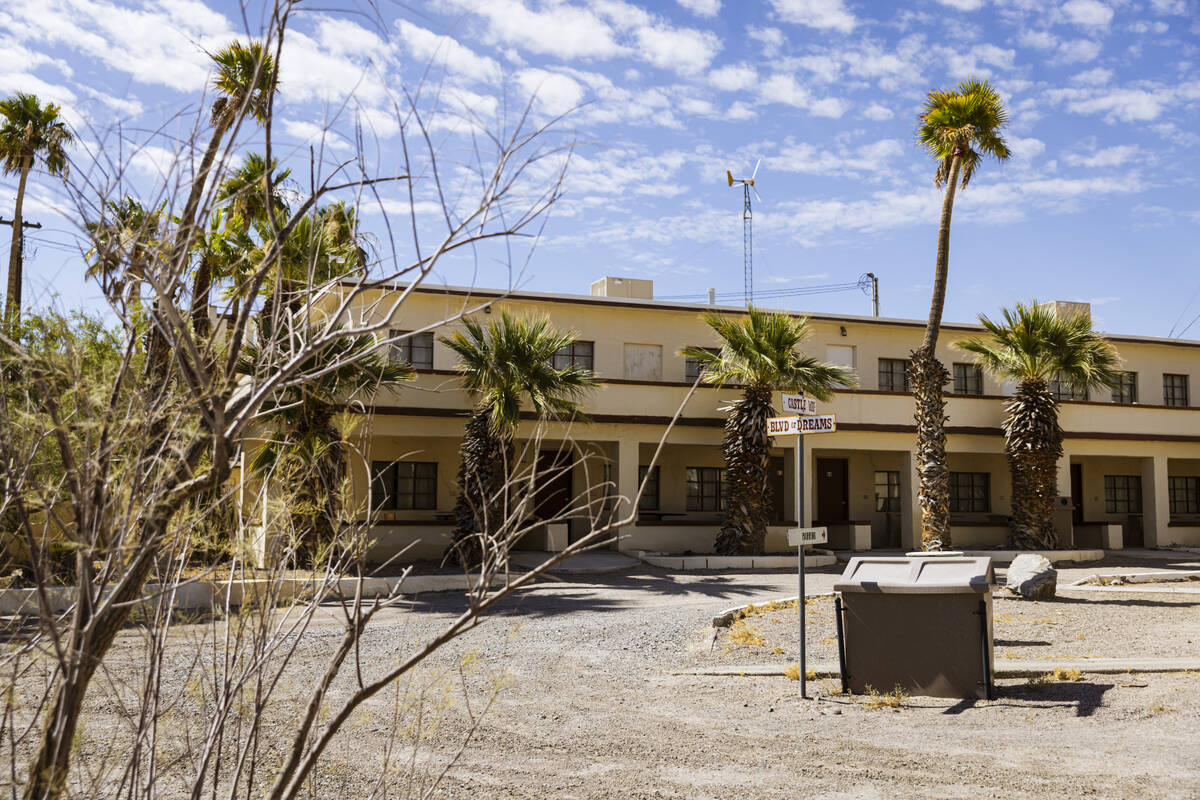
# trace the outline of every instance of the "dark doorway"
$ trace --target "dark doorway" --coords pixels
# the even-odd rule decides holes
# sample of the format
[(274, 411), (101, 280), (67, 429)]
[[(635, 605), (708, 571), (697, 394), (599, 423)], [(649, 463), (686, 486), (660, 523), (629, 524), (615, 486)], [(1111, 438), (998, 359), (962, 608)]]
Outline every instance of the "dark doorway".
[(1084, 499), (1082, 469), (1082, 465), (1073, 463), (1069, 465), (1070, 473), (1070, 485), (1071, 497), (1073, 508), (1072, 517), (1074, 525), (1078, 526), (1082, 524), (1084, 520)]
[(817, 499), (816, 510), (816, 519), (826, 523), (844, 522), (849, 520), (848, 507), (848, 463), (846, 459), (818, 458), (816, 462), (817, 477), (816, 486)]
[(539, 475), (539, 486), (535, 496), (534, 515), (542, 519), (552, 519), (567, 510), (573, 499), (573, 479), (572, 456), (570, 452), (542, 451), (537, 456), (537, 471)]
[(768, 480), (772, 498), (772, 508), (770, 520), (771, 524), (777, 524), (785, 521), (785, 509), (788, 489), (785, 480), (785, 458), (772, 456), (770, 460)]

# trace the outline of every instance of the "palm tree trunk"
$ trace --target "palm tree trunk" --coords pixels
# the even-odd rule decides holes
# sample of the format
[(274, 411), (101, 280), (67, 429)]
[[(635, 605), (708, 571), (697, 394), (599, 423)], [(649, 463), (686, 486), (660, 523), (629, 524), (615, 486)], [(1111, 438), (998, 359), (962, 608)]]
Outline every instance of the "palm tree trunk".
[(1014, 398), (1006, 404), (1007, 416), (1003, 424), (1006, 452), (1012, 480), (1012, 514), (1010, 524), (1010, 545), (1022, 549), (1053, 549), (1059, 544), (1053, 518), (1055, 497), (1057, 493), (1057, 466), (1062, 453), (1063, 432), (1059, 424), (1057, 405), (1046, 381), (1041, 379), (1031, 379), (1022, 382)]
[(922, 345), (912, 355), (909, 375), (916, 405), (917, 447), (918, 472), (920, 477), (919, 500), (922, 512), (922, 550), (946, 550), (952, 547), (949, 514), (949, 476), (945, 454), (945, 424), (947, 420), (943, 390), (950, 375), (935, 355), (947, 286), (950, 230), (953, 206), (961, 168), (961, 157), (956, 153), (952, 159), (945, 190), (939, 228), (934, 282), (928, 322)]
[[(184, 257), (193, 240), (193, 227), (201, 198), (223, 137), (229, 126), (226, 114), (219, 114), (214, 124), (213, 134), (202, 158), (200, 167), (194, 179), (181, 217), (174, 251), (172, 255), (173, 263)], [(211, 266), (202, 259), (193, 276), (192, 295), (190, 312), (193, 328), (199, 339), (207, 334), (209, 294), (211, 286)]]
[(480, 564), (486, 551), (492, 547), (493, 539), (500, 531), (504, 515), (504, 494), (512, 452), (512, 444), (496, 435), (492, 428), (490, 412), (486, 409), (476, 409), (466, 424), (460, 448), (461, 461), (457, 477), (458, 495), (453, 512), (455, 523), (452, 542), (446, 553), (446, 559), (470, 569)]
[(23, 261), (23, 198), (25, 194), (28, 174), (32, 165), (32, 158), (28, 158), (21, 167), (17, 193), (14, 205), (7, 288), (4, 316), (6, 328), (11, 331), (19, 321), (22, 299)]
[(769, 452), (770, 442), (767, 432), (767, 419), (772, 415), (771, 388), (751, 385), (744, 390), (743, 397), (734, 403), (727, 418), (723, 445), (725, 464), (726, 519), (713, 548), (721, 555), (754, 555), (763, 553), (771, 507), (772, 495), (769, 479)]

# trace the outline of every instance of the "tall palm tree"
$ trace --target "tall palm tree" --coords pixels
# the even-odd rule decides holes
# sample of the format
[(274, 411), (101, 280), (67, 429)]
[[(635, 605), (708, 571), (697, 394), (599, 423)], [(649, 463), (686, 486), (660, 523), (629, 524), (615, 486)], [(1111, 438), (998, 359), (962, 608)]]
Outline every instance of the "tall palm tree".
[(86, 275), (99, 281), (106, 294), (118, 295), (129, 285), (145, 279), (149, 273), (148, 264), (161, 256), (161, 246), (165, 221), (165, 201), (156, 208), (148, 209), (132, 196), (127, 196), (118, 201), (107, 201), (108, 218), (97, 222), (89, 222), (86, 226), (93, 244), (87, 255), (89, 260)]
[(769, 440), (766, 420), (773, 415), (772, 394), (776, 390), (799, 391), (821, 400), (830, 400), (836, 386), (853, 384), (856, 378), (846, 369), (818, 361), (798, 349), (810, 332), (807, 318), (794, 318), (789, 315), (749, 308), (743, 317), (707, 313), (704, 318), (723, 343), (719, 352), (697, 346), (685, 347), (680, 354), (700, 360), (703, 382), (714, 385), (735, 384), (743, 387), (742, 397), (730, 404), (723, 445), (725, 462), (726, 519), (715, 543), (715, 552), (726, 555), (763, 553), (772, 502), (769, 479)]
[(464, 318), (464, 330), (438, 339), (457, 353), (460, 382), (476, 401), (460, 447), (461, 462), (458, 474), (459, 494), (454, 511), (455, 524), (454, 541), (448, 555), (467, 567), (480, 563), (488, 537), (497, 533), (496, 521), (503, 515), (502, 500), (512, 456), (512, 441), (521, 418), (522, 403), (527, 403), (538, 418), (570, 418), (579, 416), (579, 401), (587, 390), (598, 383), (592, 371), (574, 364), (555, 369), (552, 356), (575, 341), (575, 333), (554, 331), (547, 318), (516, 318), (503, 310), (497, 319), (484, 325), (474, 318)]
[(48, 174), (65, 179), (68, 171), (67, 147), (74, 138), (60, 117), (60, 107), (51, 103), (42, 105), (35, 95), (19, 92), (0, 102), (0, 167), (5, 175), (18, 174), (18, 185), (13, 214), (7, 290), (4, 318), (8, 325), (16, 324), (20, 314), (23, 273), (22, 254), (23, 230), (23, 202), (29, 173), (39, 158)]
[[(212, 133), (191, 186), (179, 223), (172, 260), (182, 259), (192, 246), (195, 233), (192, 229), (202, 196), (215, 160), (227, 132), (244, 116), (250, 116), (260, 124), (265, 123), (269, 113), (271, 98), (278, 85), (277, 69), (271, 53), (261, 42), (240, 43), (235, 41), (211, 56), (218, 67), (213, 86), (219, 93), (211, 108)], [(191, 315), (194, 329), (202, 317), (206, 320), (212, 277), (210, 266), (201, 261), (196, 267), (193, 275)], [(206, 331), (206, 323), (201, 320), (197, 334)]]
[(951, 376), (935, 355), (947, 285), (950, 227), (956, 190), (966, 187), (985, 156), (992, 156), (1001, 161), (1009, 158), (1009, 150), (999, 131), (1007, 122), (1007, 113), (998, 94), (985, 79), (968, 78), (951, 90), (933, 90), (929, 92), (919, 123), (917, 140), (938, 162), (934, 185), (945, 189), (939, 226), (935, 274), (930, 312), (923, 343), (912, 353), (909, 375), (915, 398), (917, 431), (917, 461), (920, 478), (919, 500), (922, 510), (922, 545), (925, 550), (949, 549), (951, 545), (949, 514), (949, 477), (945, 454), (945, 405), (943, 388)]
[(979, 316), (987, 335), (959, 342), (954, 346), (975, 356), (974, 360), (998, 378), (1016, 381), (1019, 385), (1013, 398), (1004, 405), (1007, 413), (1003, 426), (1006, 452), (1012, 479), (1011, 545), (1027, 549), (1054, 548), (1059, 544), (1053, 523), (1053, 499), (1057, 493), (1057, 465), (1062, 453), (1063, 434), (1058, 419), (1058, 406), (1050, 388), (1050, 380), (1063, 380), (1077, 389), (1119, 385), (1118, 355), (1114, 347), (1093, 329), (1089, 314), (1082, 313), (1061, 317), (1046, 306), (1017, 304), (1015, 309), (1002, 309), (1003, 323)]

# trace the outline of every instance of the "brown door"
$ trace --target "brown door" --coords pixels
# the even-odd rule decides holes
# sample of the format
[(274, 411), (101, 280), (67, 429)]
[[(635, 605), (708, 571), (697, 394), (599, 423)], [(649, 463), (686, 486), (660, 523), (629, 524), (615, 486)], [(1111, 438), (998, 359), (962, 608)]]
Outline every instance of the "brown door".
[(1084, 520), (1083, 499), (1084, 501), (1082, 470), (1082, 464), (1070, 464), (1070, 482), (1071, 496), (1073, 508), (1073, 523), (1077, 526), (1082, 524)]
[(816, 519), (826, 523), (848, 522), (848, 463), (846, 459), (836, 459), (818, 458), (817, 463), (817, 473), (816, 490), (817, 494)]
[(788, 489), (785, 483), (785, 461), (783, 457), (771, 457), (770, 462), (768, 479), (772, 497), (772, 509), (770, 523), (780, 523), (785, 521), (785, 507)]

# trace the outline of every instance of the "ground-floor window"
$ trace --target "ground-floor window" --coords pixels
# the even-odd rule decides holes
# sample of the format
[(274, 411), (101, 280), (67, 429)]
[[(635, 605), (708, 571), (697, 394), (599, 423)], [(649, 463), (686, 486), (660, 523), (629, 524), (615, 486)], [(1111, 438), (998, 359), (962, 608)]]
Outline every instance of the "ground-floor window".
[(376, 510), (436, 509), (437, 462), (403, 462), (373, 461), (372, 466), (372, 494)]
[(1200, 477), (1192, 476), (1172, 476), (1168, 478), (1169, 508), (1171, 514), (1200, 514)]
[(639, 466), (639, 484), (643, 487), (638, 507), (638, 511), (657, 511), (660, 507), (660, 501), (659, 478), (660, 470), (659, 466), (655, 466), (651, 470), (647, 465)]
[(1137, 475), (1106, 475), (1104, 478), (1106, 513), (1142, 513), (1142, 490), (1141, 477)]
[(875, 500), (876, 511), (885, 512), (897, 512), (901, 511), (900, 488), (900, 471), (875, 471), (874, 476)]
[(687, 493), (686, 506), (687, 511), (718, 511), (724, 509), (724, 467), (687, 467), (686, 472)]
[(950, 472), (950, 512), (955, 513), (971, 513), (990, 512), (990, 473), (956, 472)]

